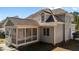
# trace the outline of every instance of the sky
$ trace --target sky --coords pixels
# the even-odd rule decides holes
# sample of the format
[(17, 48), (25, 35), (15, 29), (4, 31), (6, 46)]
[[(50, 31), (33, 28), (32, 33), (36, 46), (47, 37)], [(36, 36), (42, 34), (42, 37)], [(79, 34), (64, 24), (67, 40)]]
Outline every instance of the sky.
[[(19, 16), (21, 18), (25, 18), (34, 13), (44, 8), (45, 7), (0, 7), (0, 21), (4, 20), (6, 17)], [(75, 11), (79, 12), (79, 8), (77, 7), (63, 7), (63, 9), (69, 12), (71, 12)], [(54, 8), (55, 10), (55, 7)]]

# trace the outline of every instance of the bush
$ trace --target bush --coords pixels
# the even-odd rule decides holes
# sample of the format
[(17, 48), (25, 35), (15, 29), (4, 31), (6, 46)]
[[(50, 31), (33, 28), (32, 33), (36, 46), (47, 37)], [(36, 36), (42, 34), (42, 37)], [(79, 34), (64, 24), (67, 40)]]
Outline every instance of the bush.
[(0, 32), (0, 38), (5, 38), (5, 32)]

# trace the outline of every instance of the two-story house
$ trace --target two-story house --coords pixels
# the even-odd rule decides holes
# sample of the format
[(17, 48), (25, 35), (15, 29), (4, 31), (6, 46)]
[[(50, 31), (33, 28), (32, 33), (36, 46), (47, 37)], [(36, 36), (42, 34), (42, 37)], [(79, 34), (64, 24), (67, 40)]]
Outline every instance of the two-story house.
[(16, 17), (9, 17), (5, 18), (8, 20), (5, 22), (6, 38), (6, 41), (7, 39), (6, 44), (8, 45), (12, 45), (16, 47), (17, 47), (28, 44), (34, 43), (40, 41), (53, 44), (54, 45), (61, 42), (62, 41), (66, 41), (70, 39), (71, 39), (71, 21), (73, 20), (73, 16), (74, 15), (70, 14), (62, 9), (59, 8), (57, 9), (52, 10), (48, 9), (44, 9), (37, 12), (24, 19), (23, 19)]

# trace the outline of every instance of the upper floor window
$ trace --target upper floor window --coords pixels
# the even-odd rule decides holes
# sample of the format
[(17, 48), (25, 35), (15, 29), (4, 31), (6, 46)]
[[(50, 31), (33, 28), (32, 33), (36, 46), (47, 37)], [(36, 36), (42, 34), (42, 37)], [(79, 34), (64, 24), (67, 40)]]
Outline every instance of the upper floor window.
[(43, 13), (41, 13), (41, 22), (44, 22), (45, 16), (45, 14)]

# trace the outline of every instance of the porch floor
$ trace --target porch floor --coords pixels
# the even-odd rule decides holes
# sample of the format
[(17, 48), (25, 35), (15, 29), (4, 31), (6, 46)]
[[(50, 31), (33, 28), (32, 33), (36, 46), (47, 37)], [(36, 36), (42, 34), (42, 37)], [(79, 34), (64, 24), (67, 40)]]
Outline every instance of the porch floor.
[(22, 46), (17, 49), (20, 51), (49, 51), (53, 49), (55, 47), (51, 44), (50, 44), (42, 42), (36, 42), (38, 43), (33, 43), (29, 45)]

